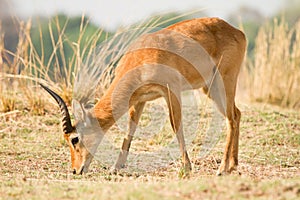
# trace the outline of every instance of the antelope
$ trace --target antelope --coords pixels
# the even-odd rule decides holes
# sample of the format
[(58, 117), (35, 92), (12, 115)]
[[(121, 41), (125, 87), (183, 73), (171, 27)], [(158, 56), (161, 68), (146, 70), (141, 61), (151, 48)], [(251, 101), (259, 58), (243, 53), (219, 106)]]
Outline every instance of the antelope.
[[(236, 106), (235, 99), (237, 79), (244, 56), (247, 42), (243, 32), (235, 28), (220, 18), (199, 18), (180, 22), (153, 33), (143, 35), (136, 40), (122, 57), (118, 63), (113, 81), (99, 101), (94, 106), (87, 106), (75, 101), (72, 108), (80, 111), (74, 125), (72, 125), (68, 109), (65, 103), (61, 97), (44, 85), (40, 85), (55, 98), (63, 115), (62, 123), (64, 136), (70, 148), (73, 173), (78, 174), (86, 173), (93, 158), (93, 154), (96, 150), (102, 137), (125, 112), (129, 111), (129, 134), (124, 138), (119, 157), (111, 169), (116, 170), (124, 167), (133, 137), (146, 102), (162, 97), (166, 100), (171, 126), (178, 140), (182, 161), (182, 167), (187, 172), (191, 172), (191, 164), (185, 143), (182, 124), (181, 91), (200, 88), (214, 102), (218, 109), (226, 119), (227, 131), (226, 142), (223, 157), (216, 175), (228, 174), (237, 169), (238, 161), (239, 127), (241, 115), (240, 111)], [(87, 143), (82, 142), (90, 132), (94, 134), (93, 138)], [(101, 128), (92, 128), (97, 126)]]

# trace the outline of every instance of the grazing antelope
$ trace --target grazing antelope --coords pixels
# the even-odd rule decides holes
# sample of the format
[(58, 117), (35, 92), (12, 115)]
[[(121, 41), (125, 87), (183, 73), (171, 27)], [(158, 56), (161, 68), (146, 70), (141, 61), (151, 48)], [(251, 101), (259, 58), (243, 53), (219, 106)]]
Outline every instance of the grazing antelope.
[[(48, 88), (42, 85), (57, 101), (64, 117), (62, 121), (64, 136), (70, 146), (73, 174), (79, 174), (86, 173), (96, 150), (104, 134), (123, 114), (129, 110), (129, 134), (124, 139), (121, 151), (113, 169), (118, 170), (125, 164), (133, 136), (140, 117), (146, 102), (161, 97), (165, 98), (169, 111), (170, 122), (178, 140), (182, 157), (182, 165), (188, 173), (191, 169), (191, 165), (185, 144), (182, 123), (181, 99), (180, 93), (184, 90), (201, 88), (215, 103), (217, 107), (227, 120), (227, 126), (228, 130), (223, 158), (217, 174), (229, 173), (237, 167), (238, 163), (239, 126), (241, 114), (235, 103), (236, 84), (241, 65), (245, 54), (246, 42), (245, 34), (219, 18), (199, 18), (180, 22), (156, 32), (143, 35), (133, 42), (128, 50), (119, 61), (116, 70), (115, 77), (110, 86), (98, 102), (93, 106), (88, 106), (78, 101), (74, 101), (73, 108), (77, 110), (76, 125), (72, 125), (67, 107), (62, 98)], [(89, 134), (94, 134), (91, 140), (87, 138)], [(89, 142), (83, 142), (86, 138)]]

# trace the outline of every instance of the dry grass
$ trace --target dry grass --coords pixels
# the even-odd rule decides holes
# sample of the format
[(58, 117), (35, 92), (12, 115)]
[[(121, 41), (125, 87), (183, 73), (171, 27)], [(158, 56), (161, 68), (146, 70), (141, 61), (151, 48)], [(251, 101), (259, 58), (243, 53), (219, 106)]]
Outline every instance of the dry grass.
[[(73, 42), (66, 36), (65, 31), (68, 21), (63, 24), (59, 22), (57, 17), (53, 21), (49, 20), (49, 31), (53, 52), (47, 62), (43, 51), (39, 55), (32, 41), (31, 34), (31, 21), (23, 22), (19, 22), (20, 31), (19, 32), (19, 39), (16, 52), (10, 52), (6, 50), (3, 43), (0, 43), (0, 62), (2, 62), (0, 66), (0, 91), (2, 94), (0, 100), (0, 111), (4, 112), (8, 112), (16, 109), (21, 110), (26, 109), (31, 111), (36, 114), (44, 114), (47, 109), (45, 103), (47, 101), (40, 89), (38, 83), (41, 83), (55, 89), (56, 92), (61, 95), (66, 102), (70, 105), (72, 97), (72, 93), (74, 82), (74, 74), (76, 74), (82, 64), (84, 58), (89, 56), (96, 45), (102, 33), (100, 29), (93, 34), (88, 40), (82, 41), (83, 36), (88, 26), (88, 22), (83, 23), (84, 19), (83, 16), (77, 41)], [(65, 53), (66, 44), (71, 45), (73, 53), (71, 58), (66, 58)], [(3, 63), (3, 56), (11, 54), (13, 57), (12, 63)], [(40, 42), (43, 50), (44, 43), (43, 40), (43, 34), (40, 26)], [(63, 66), (60, 65), (59, 58), (70, 61), (68, 63), (62, 62)], [(58, 35), (58, 39), (55, 41), (55, 35)], [(53, 29), (55, 26), (55, 32)]]
[[(108, 169), (116, 159), (125, 131), (114, 125), (98, 150), (99, 161), (92, 162), (90, 173), (83, 176), (76, 176), (70, 173), (70, 157), (68, 147), (63, 138), (57, 109), (50, 103), (37, 85), (38, 81), (50, 86), (70, 103), (74, 81), (73, 72), (65, 62), (63, 67), (66, 78), (58, 75), (50, 76), (49, 71), (51, 63), (57, 66), (58, 54), (66, 59), (63, 53), (63, 43), (69, 39), (65, 37), (65, 24), (61, 27), (58, 22), (54, 21), (59, 32), (59, 41), (51, 40), (54, 50), (50, 61), (45, 64), (44, 55), (38, 55), (32, 43), (29, 32), (31, 25), (31, 21), (21, 24), (19, 45), (10, 68), (4, 66), (0, 57), (0, 105), (2, 112), (0, 118), (0, 199), (34, 199), (38, 198), (51, 199), (69, 199), (80, 198), (103, 199), (249, 199), (296, 199), (300, 197), (300, 150), (300, 116), (298, 112), (275, 107), (251, 104), (251, 106), (239, 105), (243, 114), (241, 125), (240, 154), (240, 163), (238, 171), (231, 176), (219, 177), (214, 176), (219, 165), (224, 146), (225, 136), (219, 133), (220, 141), (208, 156), (199, 158), (199, 153), (204, 142), (204, 132), (211, 117), (211, 113), (205, 104), (197, 115), (194, 108), (187, 110), (184, 124), (188, 147), (193, 166), (193, 172), (189, 178), (181, 179), (178, 175), (180, 168), (179, 150), (168, 120), (163, 121), (167, 116), (161, 114), (153, 120), (159, 111), (165, 113), (165, 105), (159, 103), (159, 107), (146, 107), (146, 111), (141, 118), (141, 126), (146, 126), (157, 119), (157, 126), (162, 125), (161, 129), (151, 130), (142, 127), (137, 133), (133, 142), (127, 166), (119, 175), (108, 174)], [(255, 59), (248, 71), (243, 74), (250, 85), (246, 86), (255, 100), (273, 103), (289, 107), (299, 107), (299, 53), (300, 22), (292, 30), (288, 30), (284, 22), (275, 22), (275, 26), (262, 29), (257, 39)], [(69, 59), (75, 67), (74, 72), (78, 70), (84, 56), (90, 52), (87, 48), (79, 49), (83, 42), (81, 37), (73, 44), (74, 57)], [(6, 51), (0, 39), (0, 54), (11, 53)], [(93, 46), (99, 35), (95, 35), (88, 43)], [(86, 27), (82, 25), (80, 36), (84, 33)], [(110, 82), (110, 72), (104, 82)], [(196, 127), (192, 124), (195, 120), (199, 122)], [(296, 43), (290, 42), (293, 37)], [(41, 34), (40, 39), (42, 44), (43, 38)], [(149, 109), (155, 114), (149, 114)]]
[(283, 107), (296, 108), (300, 109), (300, 44), (300, 20), (294, 27), (290, 28), (284, 18), (279, 19), (274, 19), (273, 23), (263, 26), (260, 30), (256, 39), (255, 52), (253, 60), (248, 60), (248, 64), (246, 74), (244, 80), (247, 84), (246, 88), (249, 92), (251, 100), (279, 105)]
[[(31, 19), (27, 22), (19, 21), (19, 39), (16, 52), (11, 52), (5, 49), (3, 41), (3, 35), (0, 28), (0, 92), (8, 95), (1, 95), (0, 101), (1, 103), (0, 111), (4, 112), (8, 112), (15, 109), (19, 110), (26, 109), (38, 114), (44, 114), (45, 110), (45, 102), (47, 98), (43, 98), (44, 91), (39, 92), (39, 82), (55, 90), (65, 101), (69, 105), (71, 104), (74, 88), (75, 77), (81, 69), (87, 66), (93, 69), (87, 69), (94, 72), (96, 76), (100, 72), (102, 73), (100, 79), (99, 88), (107, 88), (113, 77), (114, 66), (126, 47), (133, 39), (146, 31), (149, 31), (148, 26), (154, 28), (155, 25), (159, 26), (167, 21), (159, 23), (159, 18), (155, 18), (132, 27), (122, 28), (116, 32), (116, 34), (112, 36), (101, 29), (94, 31), (93, 34), (86, 38), (85, 35), (88, 30), (89, 22), (83, 15), (82, 17), (78, 35), (75, 41), (66, 34), (66, 28), (68, 25), (69, 21), (60, 22), (58, 16), (48, 21), (48, 33), (43, 33), (41, 24), (37, 24), (39, 31), (39, 44), (34, 44), (31, 33), (32, 27)], [(46, 58), (45, 36), (42, 34), (49, 34), (52, 51), (50, 58)], [(3, 57), (8, 55), (12, 56), (14, 60), (3, 63)], [(66, 52), (66, 48), (71, 48), (71, 53), (72, 57), (67, 57)], [(102, 43), (99, 49), (98, 44), (103, 38), (109, 40)], [(103, 64), (107, 64), (105, 69), (96, 69)], [(113, 61), (110, 66), (105, 62), (110, 59)], [(41, 52), (38, 52), (36, 45), (41, 46)], [(136, 32), (130, 30), (130, 28), (136, 29)], [(92, 77), (84, 77), (86, 80)], [(80, 85), (87, 85), (85, 82)], [(18, 96), (13, 94), (18, 92)], [(124, 30), (125, 34), (119, 34), (123, 32)], [(112, 42), (109, 37), (113, 38)], [(87, 88), (90, 88), (88, 84)]]
[[(115, 160), (118, 154), (122, 139), (126, 134), (116, 126), (108, 133), (98, 150), (101, 159), (92, 162), (91, 172), (83, 176), (79, 176), (71, 174), (69, 149), (63, 138), (60, 125), (59, 116), (54, 114), (42, 116), (32, 115), (27, 112), (16, 112), (0, 116), (0, 161), (0, 198), (6, 199), (19, 198), (28, 198), (32, 199), (40, 197), (47, 199), (101, 198), (106, 199), (193, 199), (197, 198), (214, 199), (246, 199), (250, 198), (261, 199), (296, 199), (300, 197), (300, 162), (299, 158), (300, 134), (300, 117), (298, 112), (269, 107), (239, 105), (243, 114), (241, 125), (240, 152), (240, 163), (238, 171), (229, 176), (221, 177), (216, 177), (215, 174), (221, 159), (225, 139), (223, 135), (211, 154), (203, 158), (199, 158), (193, 148), (193, 144), (189, 143), (187, 147), (191, 156), (193, 171), (189, 178), (181, 179), (178, 175), (180, 168), (180, 156), (177, 144), (161, 143), (158, 134), (166, 135), (172, 132), (168, 119), (165, 123), (165, 127), (159, 132), (146, 133), (138, 132), (132, 144), (132, 148), (126, 168), (118, 175), (110, 175), (108, 170)], [(147, 122), (148, 107), (142, 117), (142, 124)], [(211, 117), (205, 117), (201, 124), (207, 124)], [(201, 127), (197, 133), (203, 139), (203, 131)]]
[[(38, 84), (40, 82), (54, 89), (70, 105), (72, 97), (75, 75), (79, 70), (83, 63), (84, 57), (93, 59), (93, 52), (102, 33), (101, 30), (96, 31), (92, 37), (88, 40), (82, 40), (88, 26), (88, 22), (84, 22), (83, 16), (79, 34), (77, 41), (73, 42), (66, 36), (65, 31), (68, 21), (63, 24), (58, 21), (58, 18), (49, 21), (49, 32), (53, 49), (49, 60), (47, 62), (43, 50), (40, 55), (34, 47), (30, 33), (31, 29), (31, 21), (25, 22), (20, 22), (18, 47), (15, 53), (6, 51), (3, 41), (3, 34), (0, 27), (0, 90), (2, 94), (0, 98), (0, 108), (2, 112), (26, 109), (38, 114), (44, 114), (47, 109), (46, 106), (47, 99), (40, 92)], [(247, 59), (247, 65), (242, 72), (243, 82), (240, 82), (249, 95), (251, 100), (255, 101), (275, 104), (283, 107), (296, 108), (300, 108), (300, 96), (299, 92), (300, 78), (300, 21), (290, 28), (283, 18), (279, 20), (274, 19), (274, 22), (261, 28), (257, 37), (256, 42), (254, 59)], [(103, 75), (101, 83), (101, 87), (106, 88), (110, 83), (113, 77), (111, 72), (112, 71), (109, 67)], [(67, 44), (71, 46), (73, 53), (71, 58), (66, 58), (64, 49)], [(9, 54), (13, 55), (13, 60), (9, 63), (3, 63), (3, 57)], [(40, 41), (42, 48), (44, 45), (44, 37), (40, 27)], [(60, 66), (59, 58), (66, 60), (70, 62), (62, 62), (63, 66)], [(58, 34), (58, 40), (53, 39)]]

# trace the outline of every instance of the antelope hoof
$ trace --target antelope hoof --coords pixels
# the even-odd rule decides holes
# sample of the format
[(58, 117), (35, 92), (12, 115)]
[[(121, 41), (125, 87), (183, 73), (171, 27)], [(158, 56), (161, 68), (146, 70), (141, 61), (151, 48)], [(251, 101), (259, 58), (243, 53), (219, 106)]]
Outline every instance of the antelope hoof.
[(186, 164), (183, 166), (185, 170), (186, 171), (190, 173), (192, 170), (191, 164), (189, 163), (187, 164)]
[(222, 162), (221, 165), (218, 170), (216, 174), (217, 176), (221, 176), (229, 174), (230, 172), (228, 169), (227, 165), (226, 167)]
[(109, 174), (113, 175), (117, 175), (120, 169), (118, 169), (114, 166), (112, 166), (109, 171)]
[(218, 170), (216, 174), (216, 176), (223, 176), (228, 174), (228, 172)]
[(179, 176), (180, 178), (184, 178), (189, 177), (190, 173), (191, 175), (192, 168), (190, 163), (186, 164), (183, 164), (181, 168), (180, 167)]
[(221, 165), (216, 174), (218, 176), (226, 175), (231, 174), (231, 172), (237, 169), (237, 165), (231, 166), (230, 165), (229, 170), (227, 167), (227, 169)]
[(120, 170), (120, 169), (125, 167), (125, 164), (127, 160), (128, 155), (128, 151), (124, 151), (122, 150), (119, 154), (118, 158), (113, 167), (114, 168), (118, 170)]
[(110, 174), (114, 174), (114, 175), (118, 174), (119, 171), (123, 168), (125, 168), (125, 164), (122, 164), (118, 163), (114, 165), (110, 168), (110, 171), (109, 169)]

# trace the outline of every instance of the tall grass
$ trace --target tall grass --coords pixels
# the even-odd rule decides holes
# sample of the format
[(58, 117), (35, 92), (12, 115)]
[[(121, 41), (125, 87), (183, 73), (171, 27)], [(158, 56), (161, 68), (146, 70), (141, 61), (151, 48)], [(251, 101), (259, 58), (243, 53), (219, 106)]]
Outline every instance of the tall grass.
[[(69, 20), (61, 24), (57, 17), (49, 21), (48, 25), (51, 42), (52, 51), (50, 57), (46, 59), (44, 49), (44, 36), (40, 25), (38, 25), (41, 49), (41, 52), (38, 52), (36, 47), (32, 40), (33, 39), (31, 34), (32, 28), (31, 20), (24, 22), (19, 22), (19, 39), (16, 52), (11, 52), (5, 49), (3, 42), (3, 37), (0, 30), (0, 90), (1, 94), (0, 101), (0, 111), (7, 112), (16, 109), (26, 109), (38, 114), (45, 113), (46, 99), (44, 91), (40, 90), (38, 83), (42, 83), (52, 88), (70, 105), (72, 97), (72, 89), (75, 76), (85, 56), (90, 54), (91, 49), (95, 48), (102, 34), (102, 29), (96, 31), (87, 39), (83, 40), (87, 28), (89, 24), (83, 16), (82, 21), (80, 26), (77, 40), (72, 40), (64, 33)], [(12, 55), (13, 59), (10, 63), (3, 63), (2, 55)], [(71, 47), (72, 56), (68, 58), (65, 54), (66, 46)]]
[(289, 28), (289, 26), (283, 17), (280, 19), (274, 19), (273, 22), (261, 27), (257, 36), (256, 40), (254, 57), (253, 61), (248, 59), (248, 66), (246, 76), (247, 88), (249, 92), (251, 100), (279, 105), (283, 107), (296, 108), (300, 109), (300, 20), (293, 27)]
[[(19, 83), (9, 77), (5, 77), (6, 74), (16, 74), (18, 71), (19, 61), (18, 57), (22, 57), (22, 51), (26, 45), (22, 45), (23, 41), (24, 40), (20, 39), (18, 44), (18, 49), (13, 59), (11, 60), (7, 59), (8, 57), (8, 53), (6, 49), (5, 50), (4, 39), (4, 34), (2, 30), (0, 25), (0, 90), (1, 94), (0, 99), (0, 110), (5, 111), (3, 112), (8, 112), (16, 109), (16, 105), (18, 100), (18, 96), (16, 90), (18, 84)], [(20, 23), (20, 29), (23, 30), (24, 28), (24, 23)], [(19, 36), (20, 38), (22, 37), (21, 30)], [(4, 62), (4, 58), (7, 61), (9, 62)]]
[[(118, 49), (103, 49), (99, 52), (95, 51), (100, 42), (114, 36), (118, 37), (119, 31), (127, 31), (134, 27), (137, 31), (132, 34), (125, 34), (125, 40), (122, 35), (119, 42), (118, 39), (112, 41), (117, 43), (117, 48), (125, 49), (130, 40), (143, 33), (143, 27), (159, 27), (172, 20), (177, 20), (181, 18), (195, 14), (200, 11), (196, 11), (190, 13), (174, 17), (170, 19), (161, 19), (161, 17), (155, 17), (149, 20), (143, 21), (130, 27), (122, 27), (113, 36), (109, 33), (104, 32), (99, 27), (92, 30), (88, 29), (90, 24), (86, 17), (82, 16), (80, 25), (76, 24), (61, 16), (57, 16), (49, 20), (48, 25), (48, 33), (44, 31), (44, 25), (36, 24), (38, 30), (38, 34), (32, 36), (32, 24), (31, 20), (24, 22), (16, 20), (16, 24), (19, 23), (19, 39), (16, 52), (10, 52), (5, 49), (0, 28), (0, 53), (10, 54), (14, 58), (11, 63), (7, 63), (5, 68), (0, 64), (0, 90), (1, 94), (0, 103), (0, 110), (5, 112), (17, 109), (26, 109), (38, 114), (44, 114), (46, 107), (47, 95), (39, 88), (38, 82), (50, 87), (54, 90), (70, 105), (74, 90), (74, 85), (75, 77), (81, 68), (92, 63), (97, 63), (102, 57), (102, 51), (104, 51), (104, 55), (109, 56), (107, 51), (118, 52), (123, 52)], [(113, 77), (112, 72), (112, 66), (103, 70), (101, 77), (101, 86), (106, 87), (109, 85)], [(72, 26), (80, 27), (78, 33), (70, 35), (66, 31), (70, 22)], [(1, 63), (3, 54), (0, 54), (0, 61)], [(118, 44), (123, 40), (125, 44)], [(51, 51), (49, 57), (49, 50)]]
[[(66, 32), (66, 28), (69, 22), (68, 20), (61, 22), (57, 16), (48, 21), (48, 28), (50, 37), (50, 41), (45, 41), (45, 34), (42, 30), (41, 25), (37, 25), (39, 41), (42, 51), (39, 53), (33, 41), (31, 20), (24, 22), (19, 22), (19, 39), (16, 52), (10, 52), (6, 50), (3, 42), (4, 34), (1, 30), (1, 23), (0, 27), (0, 111), (5, 112), (11, 111), (17, 109), (26, 109), (38, 114), (42, 114), (47, 110), (48, 100), (47, 96), (39, 87), (38, 83), (42, 83), (52, 88), (70, 105), (75, 79), (75, 75), (83, 65), (84, 59), (95, 55), (93, 51), (100, 42), (98, 41), (110, 37), (100, 29), (94, 30), (92, 35), (86, 36), (89, 23), (83, 15), (82, 17), (77, 38), (70, 38)], [(290, 28), (284, 18), (276, 19), (261, 28), (256, 39), (254, 58), (248, 58), (246, 63), (247, 65), (242, 75), (246, 78), (242, 80), (246, 84), (245, 89), (250, 93), (251, 100), (275, 104), (285, 107), (294, 108), (300, 108), (300, 21)], [(111, 71), (108, 67), (108, 71), (103, 73), (103, 86), (107, 87), (113, 77)], [(52, 46), (52, 51), (49, 58), (46, 58), (45, 46)], [(10, 54), (13, 58), (9, 63), (5, 63), (3, 58)], [(169, 20), (161, 22), (157, 19), (157, 25), (161, 25)], [(66, 53), (66, 48), (71, 48), (71, 55)]]

